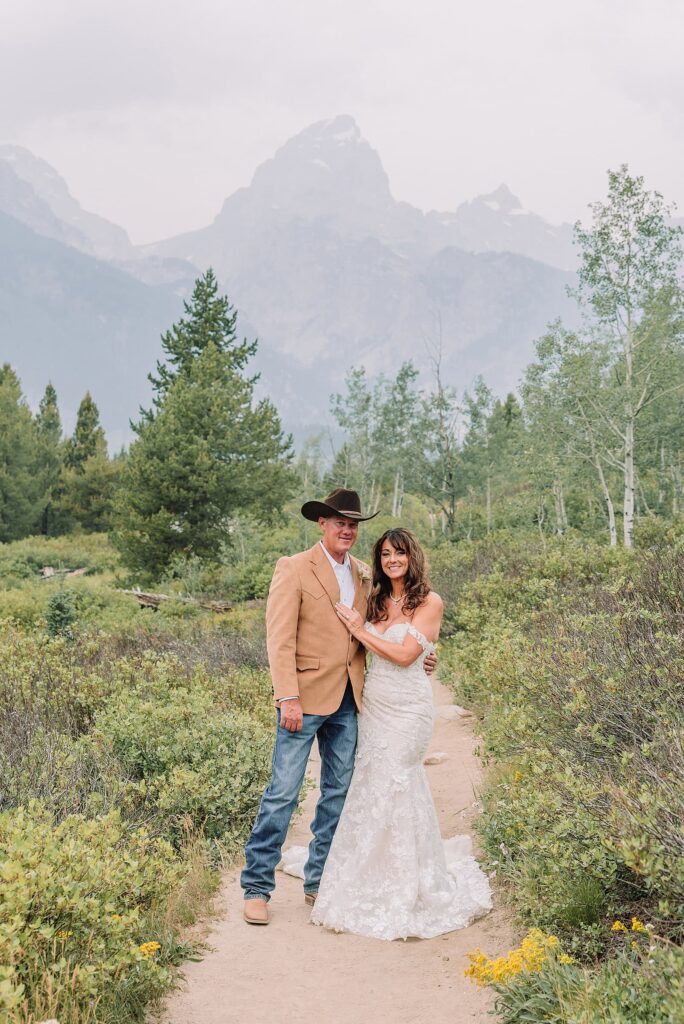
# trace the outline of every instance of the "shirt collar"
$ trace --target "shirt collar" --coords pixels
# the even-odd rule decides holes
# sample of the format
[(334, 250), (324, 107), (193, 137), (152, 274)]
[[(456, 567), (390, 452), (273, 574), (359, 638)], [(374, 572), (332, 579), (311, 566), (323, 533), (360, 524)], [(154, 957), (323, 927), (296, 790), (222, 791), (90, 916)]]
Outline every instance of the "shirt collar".
[(345, 555), (343, 563), (338, 563), (331, 555), (326, 548), (322, 541), (318, 541), (333, 569), (350, 569), (351, 567), (349, 552), (345, 552)]

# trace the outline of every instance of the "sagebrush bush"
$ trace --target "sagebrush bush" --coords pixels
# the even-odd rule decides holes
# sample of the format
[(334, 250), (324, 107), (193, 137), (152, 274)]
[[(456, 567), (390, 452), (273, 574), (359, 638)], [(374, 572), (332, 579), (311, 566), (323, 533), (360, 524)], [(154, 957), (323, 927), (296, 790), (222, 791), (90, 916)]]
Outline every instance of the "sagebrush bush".
[(144, 661), (139, 675), (120, 688), (96, 716), (92, 737), (93, 744), (110, 747), (129, 779), (139, 784), (136, 791), (141, 798), (144, 817), (154, 816), (155, 823), (178, 844), (187, 819), (203, 829), (207, 838), (233, 848), (246, 838), (270, 770), (272, 729), (253, 715), (232, 706), (229, 690), (216, 680), (210, 681), (202, 670), (184, 679), (174, 658)]
[[(28, 1024), (55, 1018), (62, 1024), (143, 1024), (147, 1006), (173, 983), (171, 967), (193, 953), (193, 945), (179, 938), (179, 929), (206, 911), (218, 880), (212, 858), (233, 856), (248, 831), (268, 772), (274, 715), (264, 645), (262, 610), (239, 610), (223, 616), (169, 601), (157, 612), (139, 609), (135, 599), (116, 591), (111, 551), (104, 537), (43, 542), (40, 538), (0, 547), (0, 565), (12, 574), (0, 595), (0, 958), (0, 1021)], [(44, 565), (88, 568), (80, 577), (39, 579), (36, 571)]]
[[(515, 542), (507, 546), (499, 540), (473, 547), (463, 558), (463, 572), (459, 580), (460, 553), (439, 569), (448, 586), (452, 579), (456, 601), (449, 618), (450, 637), (442, 662), (455, 670), (459, 695), (481, 716), (483, 754), (496, 768), (484, 798), (482, 832), (491, 861), (509, 885), (519, 911), (529, 923), (555, 931), (572, 954), (585, 962), (616, 952), (610, 923), (617, 914), (646, 919), (659, 942), (684, 940), (684, 685), (684, 638), (680, 629), (684, 607), (684, 551), (678, 547), (635, 554), (559, 541), (541, 549)], [(539, 990), (523, 978), (515, 984), (518, 1017), (511, 1010), (505, 1021), (529, 1020), (530, 1005), (547, 1006)], [(582, 974), (581, 992), (592, 986), (595, 1016), (552, 1015), (538, 1018), (568, 1021), (623, 1018), (598, 1015), (602, 970)], [(651, 987), (642, 959), (630, 959), (621, 972), (639, 972), (644, 1020), (648, 1020)]]
[(27, 1020), (47, 978), (53, 975), (53, 1013), (67, 1024), (63, 1011), (77, 1020), (79, 1010), (113, 997), (113, 989), (125, 989), (127, 1002), (137, 1002), (161, 991), (170, 981), (161, 946), (152, 956), (140, 946), (157, 938), (148, 933), (146, 916), (165, 900), (182, 875), (182, 867), (169, 844), (138, 829), (130, 831), (116, 813), (88, 820), (80, 816), (69, 816), (57, 824), (41, 805), (34, 804), (0, 815), (0, 871), (2, 879), (2, 899), (0, 903), (0, 962), (4, 965), (0, 979), (0, 1008), (8, 1019)]

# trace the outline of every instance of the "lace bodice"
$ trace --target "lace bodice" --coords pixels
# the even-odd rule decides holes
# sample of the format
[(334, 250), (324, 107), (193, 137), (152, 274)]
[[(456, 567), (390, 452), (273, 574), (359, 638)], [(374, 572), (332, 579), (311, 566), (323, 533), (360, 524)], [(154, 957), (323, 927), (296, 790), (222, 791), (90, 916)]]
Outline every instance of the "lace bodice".
[(424, 688), (430, 684), (424, 670), (424, 661), (427, 654), (435, 650), (435, 644), (431, 642), (409, 622), (398, 622), (391, 624), (382, 634), (372, 623), (366, 622), (365, 628), (381, 639), (385, 639), (392, 643), (402, 644), (407, 635), (411, 635), (422, 647), (423, 651), (410, 666), (402, 666), (395, 664), (379, 654), (371, 652), (366, 678), (365, 689), (372, 685), (379, 675), (389, 679), (393, 677), (401, 676), (404, 685), (414, 684)]
[[(373, 633), (381, 639), (386, 639), (401, 644), (407, 635), (411, 635), (422, 646), (424, 654), (435, 651), (435, 644), (429, 640), (409, 622), (396, 622), (390, 625), (384, 632), (380, 632), (373, 623), (366, 621), (365, 628)], [(398, 629), (402, 629), (406, 627), (402, 635), (388, 636), (392, 630)]]

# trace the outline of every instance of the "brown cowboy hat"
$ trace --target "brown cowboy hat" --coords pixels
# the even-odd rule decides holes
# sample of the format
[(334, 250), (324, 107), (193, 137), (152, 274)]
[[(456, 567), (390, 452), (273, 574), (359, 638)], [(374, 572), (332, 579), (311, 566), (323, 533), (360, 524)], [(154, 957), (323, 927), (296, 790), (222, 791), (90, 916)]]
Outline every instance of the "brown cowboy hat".
[(366, 521), (375, 517), (379, 512), (364, 516), (361, 511), (360, 497), (356, 491), (342, 488), (337, 488), (321, 501), (313, 500), (305, 502), (301, 509), (302, 516), (311, 521), (317, 522), (320, 517), (329, 517), (335, 515), (340, 515), (358, 521)]

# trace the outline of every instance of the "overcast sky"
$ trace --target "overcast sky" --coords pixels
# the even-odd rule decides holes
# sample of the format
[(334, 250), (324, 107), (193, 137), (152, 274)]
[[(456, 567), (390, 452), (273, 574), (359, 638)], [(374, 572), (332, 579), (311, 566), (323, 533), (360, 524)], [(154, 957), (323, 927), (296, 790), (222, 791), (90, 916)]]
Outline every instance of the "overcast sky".
[(470, 0), (182, 0), (0, 0), (0, 141), (21, 143), (57, 167), (82, 205), (126, 227), (135, 242), (151, 241), (209, 223), (229, 193), (249, 182), (255, 167), (291, 136), (314, 121), (341, 113), (352, 114), (384, 163), (394, 196), (425, 209), (453, 209), (461, 202), (506, 182), (526, 205), (555, 222), (585, 216), (587, 203), (604, 195), (606, 169), (622, 162), (684, 208), (684, 4), (679, 0)]

